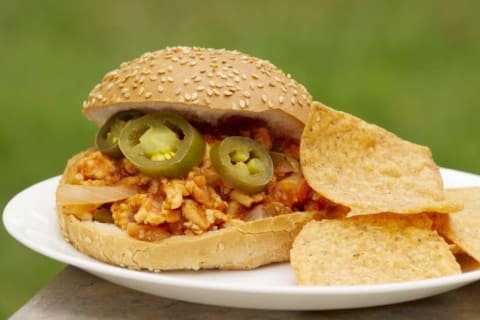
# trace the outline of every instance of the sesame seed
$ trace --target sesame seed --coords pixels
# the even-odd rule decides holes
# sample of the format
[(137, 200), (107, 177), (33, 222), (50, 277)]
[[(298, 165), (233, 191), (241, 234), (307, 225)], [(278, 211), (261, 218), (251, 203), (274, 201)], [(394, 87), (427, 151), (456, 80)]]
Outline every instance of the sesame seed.
[(178, 62), (179, 60), (179, 58), (175, 56), (175, 57), (172, 58), (173, 63), (174, 62)]
[(189, 93), (185, 93), (184, 96), (184, 97), (186, 101), (190, 101), (191, 99), (191, 95)]
[(215, 87), (215, 84), (211, 79), (208, 83), (209, 86), (211, 87)]
[(291, 102), (292, 104), (296, 104), (297, 100), (295, 97), (291, 97)]
[(275, 87), (276, 86), (275, 83), (271, 82), (269, 82), (269, 86), (271, 87)]
[(264, 88), (264, 84), (262, 83), (257, 83), (257, 87), (260, 88)]
[(242, 94), (244, 97), (249, 98), (251, 97), (251, 94), (247, 91), (243, 91)]
[(149, 99), (150, 98), (152, 97), (152, 93), (150, 92), (146, 92), (145, 94), (145, 98)]
[(255, 85), (253, 82), (249, 84), (249, 86), (251, 90), (255, 90)]
[(175, 92), (176, 97), (177, 96), (180, 95), (181, 91), (181, 88), (177, 88)]
[(266, 103), (268, 99), (266, 95), (264, 93), (261, 97), (262, 102)]
[(173, 69), (172, 65), (169, 65), (167, 68), (168, 71), (171, 72), (173, 71)]
[(200, 92), (204, 90), (206, 88), (203, 86), (199, 86), (195, 89)]
[(167, 81), (171, 83), (175, 82), (174, 81), (172, 77), (170, 75), (168, 78), (167, 76)]
[(281, 90), (285, 93), (287, 93), (287, 88), (285, 86), (281, 86)]
[(223, 84), (218, 82), (218, 83), (215, 84), (215, 87), (221, 89), (219, 88), (223, 88), (224, 85)]
[(160, 85), (157, 86), (157, 91), (161, 93), (164, 91), (164, 87)]
[(226, 84), (227, 87), (231, 87), (234, 86), (234, 83), (230, 81), (227, 81)]
[(191, 96), (192, 101), (196, 100), (197, 98), (198, 100), (198, 93), (197, 92), (193, 92)]
[(163, 75), (160, 79), (161, 83), (165, 83), (167, 80), (168, 79), (164, 76)]
[(259, 79), (258, 75), (256, 74), (252, 74), (251, 77), (256, 80)]
[(185, 79), (183, 83), (184, 85), (188, 85), (189, 81), (188, 77), (187, 79)]
[(239, 102), (240, 108), (244, 108), (245, 106), (245, 101), (244, 100), (240, 100)]
[(139, 96), (140, 94), (140, 96), (144, 93), (145, 89), (142, 85), (141, 88), (140, 86), (137, 92)]
[(214, 75), (213, 73), (209, 71), (207, 74), (207, 77), (211, 78), (215, 76)]
[(235, 82), (238, 83), (240, 82), (240, 77), (239, 76), (235, 76), (234, 79)]
[(244, 80), (248, 79), (246, 78), (248, 77), (244, 74), (241, 74), (241, 78)]
[(213, 94), (213, 90), (209, 88), (207, 88), (207, 92), (206, 90), (208, 96), (212, 96)]
[(151, 81), (155, 81), (159, 78), (155, 75), (151, 75), (150, 78)]
[(188, 61), (189, 60), (185, 59), (181, 61), (180, 60), (180, 65), (184, 65), (188, 63)]
[(216, 89), (213, 89), (213, 94), (216, 96), (220, 96), (220, 92)]
[(196, 75), (193, 79), (194, 82), (199, 82), (203, 79), (198, 75)]
[(230, 96), (234, 93), (233, 92), (229, 90), (226, 90), (222, 93), (226, 96)]
[(297, 89), (294, 89), (293, 91), (293, 95), (296, 96), (298, 93)]
[(279, 96), (279, 98), (278, 99), (280, 104), (283, 104), (284, 100), (284, 97), (283, 96)]
[(197, 65), (197, 61), (193, 60), (195, 61), (191, 61), (189, 64), (190, 66), (194, 66)]

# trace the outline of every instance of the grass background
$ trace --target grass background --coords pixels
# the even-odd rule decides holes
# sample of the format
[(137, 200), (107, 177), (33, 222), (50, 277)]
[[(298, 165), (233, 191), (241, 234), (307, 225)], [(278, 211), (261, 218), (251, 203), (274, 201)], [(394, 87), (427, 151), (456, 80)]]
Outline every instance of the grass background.
[[(430, 146), (437, 164), (480, 174), (480, 80), (480, 25), (478, 1), (272, 1), (80, 1), (3, 1), (0, 5), (0, 197), (0, 209), (16, 193), (36, 182), (61, 173), (67, 159), (75, 153), (90, 146), (97, 128), (81, 115), (81, 104), (91, 88), (100, 81), (104, 73), (148, 50), (159, 49), (169, 45), (190, 45), (236, 49), (270, 60), (304, 84), (316, 99), (385, 127), (404, 138)], [(8, 317), (62, 269), (63, 265), (33, 252), (14, 241), (0, 225), (0, 319)]]

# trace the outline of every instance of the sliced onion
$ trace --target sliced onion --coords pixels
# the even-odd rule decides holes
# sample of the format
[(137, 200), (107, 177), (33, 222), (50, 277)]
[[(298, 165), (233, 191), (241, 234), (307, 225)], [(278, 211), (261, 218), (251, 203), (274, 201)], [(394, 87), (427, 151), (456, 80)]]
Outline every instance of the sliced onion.
[(56, 196), (57, 204), (62, 205), (96, 204), (100, 204), (112, 202), (124, 199), (139, 192), (136, 188), (124, 186), (90, 186), (82, 185), (62, 184), (57, 188)]
[(260, 205), (255, 206), (249, 213), (246, 217), (245, 221), (252, 221), (261, 219), (271, 217), (272, 215), (268, 213), (265, 209), (264, 205), (260, 204)]

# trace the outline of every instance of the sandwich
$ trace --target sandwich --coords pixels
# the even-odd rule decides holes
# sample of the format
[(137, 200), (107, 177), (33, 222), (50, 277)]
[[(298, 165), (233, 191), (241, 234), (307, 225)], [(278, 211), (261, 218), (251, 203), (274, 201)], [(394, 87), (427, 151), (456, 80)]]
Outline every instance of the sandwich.
[(64, 237), (80, 251), (101, 261), (128, 268), (155, 271), (186, 269), (251, 269), (267, 264), (289, 260), (289, 252), (295, 237), (304, 225), (328, 204), (312, 191), (302, 173), (299, 156), (300, 138), (312, 104), (312, 97), (302, 85), (269, 62), (237, 51), (188, 47), (171, 47), (146, 53), (131, 61), (122, 63), (119, 68), (106, 74), (101, 82), (93, 88), (83, 105), (83, 114), (100, 126), (93, 146), (75, 155), (68, 161), (56, 192), (56, 202), (59, 225)]

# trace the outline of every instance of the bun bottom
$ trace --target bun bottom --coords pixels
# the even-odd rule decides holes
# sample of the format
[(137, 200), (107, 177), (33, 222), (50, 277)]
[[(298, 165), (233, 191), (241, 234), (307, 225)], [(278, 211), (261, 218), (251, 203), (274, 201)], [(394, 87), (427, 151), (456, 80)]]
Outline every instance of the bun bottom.
[(314, 212), (302, 212), (289, 214), (248, 222), (242, 225), (208, 232), (197, 236), (173, 236), (163, 240), (152, 242), (141, 241), (130, 237), (114, 225), (88, 221), (80, 221), (74, 216), (64, 214), (58, 206), (57, 209), (60, 227), (67, 241), (71, 242), (79, 251), (99, 260), (112, 264), (133, 269), (145, 269), (157, 272), (168, 270), (231, 269), (251, 269), (271, 263), (289, 261), (289, 253), (294, 239), (304, 225), (313, 218)]

